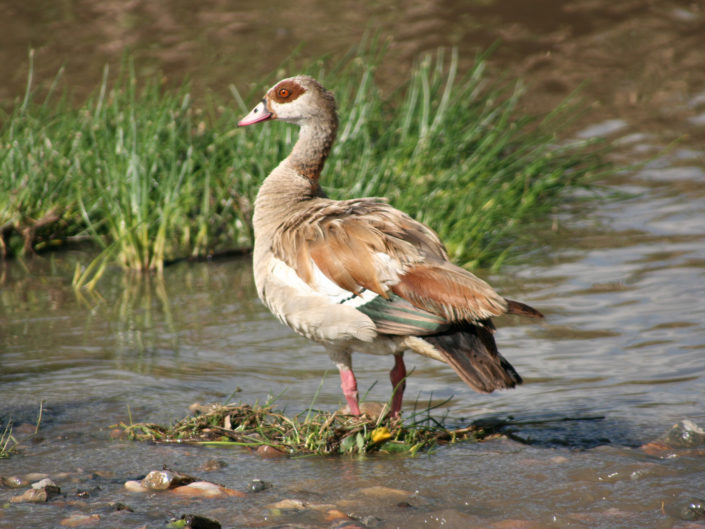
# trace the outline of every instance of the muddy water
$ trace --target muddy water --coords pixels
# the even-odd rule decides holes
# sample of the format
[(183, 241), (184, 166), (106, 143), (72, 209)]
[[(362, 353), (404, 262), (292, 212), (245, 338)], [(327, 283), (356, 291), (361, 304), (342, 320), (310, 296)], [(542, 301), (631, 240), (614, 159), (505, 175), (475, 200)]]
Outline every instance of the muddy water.
[[(183, 416), (191, 402), (254, 401), (277, 395), (279, 404), (294, 413), (307, 407), (323, 380), (316, 406), (332, 409), (341, 402), (337, 376), (322, 350), (282, 328), (255, 298), (248, 259), (172, 266), (160, 282), (112, 272), (99, 286), (99, 295), (78, 297), (69, 285), (78, 254), (54, 254), (27, 262), (5, 263), (0, 270), (0, 415), (13, 420), (23, 453), (0, 462), (0, 476), (42, 472), (51, 475), (66, 495), (46, 505), (15, 504), (0, 509), (0, 527), (56, 527), (71, 513), (99, 514), (94, 526), (163, 527), (168, 515), (195, 512), (218, 520), (226, 527), (331, 527), (318, 512), (269, 511), (265, 505), (287, 498), (335, 504), (375, 527), (699, 527), (685, 508), (695, 500), (705, 500), (705, 462), (701, 450), (649, 451), (639, 448), (685, 417), (705, 425), (705, 16), (699, 3), (675, 2), (540, 2), (519, 2), (357, 4), (351, 9), (274, 2), (265, 9), (242, 3), (238, 11), (223, 3), (202, 2), (196, 12), (183, 3), (64, 2), (48, 10), (43, 3), (1, 4), (5, 22), (0, 53), (9, 74), (0, 87), (3, 100), (19, 93), (28, 43), (37, 47), (39, 83), (62, 62), (77, 90), (92, 88), (103, 62), (116, 59), (125, 45), (133, 46), (146, 70), (158, 65), (174, 76), (190, 73), (204, 86), (215, 89), (269, 73), (286, 55), (292, 42), (306, 41), (309, 56), (345, 48), (357, 40), (371, 16), (393, 38), (390, 76), (419, 51), (444, 44), (458, 44), (465, 54), (502, 36), (505, 43), (496, 54), (495, 67), (521, 74), (532, 86), (526, 105), (532, 108), (549, 108), (586, 79), (585, 98), (596, 102), (575, 127), (574, 136), (604, 135), (619, 142), (615, 158), (622, 163), (647, 162), (641, 168), (612, 175), (605, 184), (625, 195), (620, 201), (608, 194), (556, 214), (552, 227), (536, 234), (537, 253), (487, 278), (504, 293), (530, 302), (548, 314), (542, 325), (500, 320), (499, 346), (527, 381), (518, 390), (482, 397), (463, 387), (451, 370), (420, 358), (408, 358), (415, 370), (407, 387), (407, 407), (453, 399), (441, 407), (456, 424), (479, 419), (509, 421), (506, 439), (447, 448), (411, 459), (394, 457), (262, 460), (244, 451), (127, 443), (109, 438), (109, 425), (127, 420), (166, 422)], [(163, 464), (243, 491), (251, 479), (265, 479), (273, 487), (243, 499), (186, 501), (163, 494), (138, 496), (125, 492), (121, 484)], [(388, 362), (359, 355), (356, 359), (361, 386), (371, 400), (386, 399)], [(134, 512), (114, 511), (109, 502), (124, 502)], [(0, 488), (0, 505), (18, 492)], [(208, 460), (223, 462), (219, 470), (204, 470)], [(405, 495), (373, 487), (388, 487), (409, 492)], [(39, 431), (33, 434), (41, 408)]]

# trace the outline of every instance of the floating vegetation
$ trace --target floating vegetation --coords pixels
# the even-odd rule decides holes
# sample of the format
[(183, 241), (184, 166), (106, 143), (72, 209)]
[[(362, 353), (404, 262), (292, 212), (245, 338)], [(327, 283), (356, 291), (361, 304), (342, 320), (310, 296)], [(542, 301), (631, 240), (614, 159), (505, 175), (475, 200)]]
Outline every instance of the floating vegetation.
[[(55, 96), (57, 81), (41, 99), (34, 85), (31, 59), (26, 94), (0, 116), (0, 255), (7, 256), (26, 254), (75, 241), (90, 241), (102, 250), (91, 266), (78, 268), (74, 284), (92, 286), (111, 262), (132, 270), (159, 270), (169, 261), (252, 247), (251, 215), (253, 199), (262, 180), (290, 150), (298, 132), (290, 125), (277, 123), (246, 132), (237, 128), (237, 121), (263, 91), (268, 80), (259, 84), (244, 98), (232, 87), (233, 100), (224, 102), (214, 95), (195, 105), (188, 86), (169, 90), (157, 77), (138, 80), (129, 58), (117, 77), (107, 70), (95, 94), (77, 107), (66, 97)], [(565, 201), (570, 190), (588, 183), (606, 165), (589, 142), (562, 142), (557, 138), (563, 124), (577, 114), (569, 104), (546, 116), (524, 116), (518, 109), (524, 90), (522, 84), (487, 80), (485, 58), (480, 56), (468, 71), (460, 71), (457, 53), (422, 56), (396, 91), (384, 93), (374, 81), (383, 55), (375, 46), (362, 46), (340, 61), (318, 60), (304, 67), (288, 66), (288, 73), (311, 73), (336, 94), (341, 124), (339, 136), (321, 179), (323, 185), (332, 197), (387, 196), (392, 204), (433, 227), (446, 242), (452, 259), (463, 266), (499, 266), (518, 244), (528, 222), (542, 218)]]
[(373, 452), (414, 454), (419, 451), (426, 451), (439, 445), (471, 440), (476, 441), (498, 435), (496, 430), (491, 427), (472, 426), (456, 429), (449, 429), (440, 421), (431, 417), (427, 410), (422, 414), (414, 414), (404, 422), (398, 419), (358, 417), (310, 409), (298, 415), (291, 417), (269, 405), (230, 404), (226, 405), (198, 406), (195, 414), (168, 426), (146, 423), (117, 424), (129, 439), (165, 443), (189, 443), (224, 446), (237, 446), (258, 449), (265, 447), (280, 455), (319, 455), (349, 453), (364, 454)]
[(0, 429), (2, 429), (2, 433), (0, 433), (0, 458), (5, 458), (9, 457), (15, 450), (18, 444), (16, 440), (12, 434), (12, 423), (8, 422), (4, 427), (4, 429), (0, 423)]

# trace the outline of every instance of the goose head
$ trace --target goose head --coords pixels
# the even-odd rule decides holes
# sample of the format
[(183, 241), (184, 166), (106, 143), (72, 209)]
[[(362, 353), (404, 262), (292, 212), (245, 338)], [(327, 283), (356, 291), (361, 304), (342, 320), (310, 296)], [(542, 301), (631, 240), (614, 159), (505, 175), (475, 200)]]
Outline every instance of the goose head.
[(268, 120), (276, 119), (300, 125), (314, 124), (318, 122), (328, 122), (335, 119), (335, 102), (333, 94), (321, 86), (316, 80), (309, 76), (300, 75), (282, 80), (269, 89), (261, 101), (252, 109), (250, 113), (238, 122), (238, 126), (246, 126)]

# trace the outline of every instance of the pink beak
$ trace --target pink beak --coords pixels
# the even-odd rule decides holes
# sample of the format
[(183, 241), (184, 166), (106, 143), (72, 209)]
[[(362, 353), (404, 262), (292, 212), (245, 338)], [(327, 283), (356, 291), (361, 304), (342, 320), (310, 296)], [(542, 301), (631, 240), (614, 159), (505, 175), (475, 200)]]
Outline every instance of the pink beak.
[(270, 119), (272, 119), (273, 113), (267, 110), (266, 105), (263, 99), (250, 113), (238, 122), (238, 126), (246, 126)]

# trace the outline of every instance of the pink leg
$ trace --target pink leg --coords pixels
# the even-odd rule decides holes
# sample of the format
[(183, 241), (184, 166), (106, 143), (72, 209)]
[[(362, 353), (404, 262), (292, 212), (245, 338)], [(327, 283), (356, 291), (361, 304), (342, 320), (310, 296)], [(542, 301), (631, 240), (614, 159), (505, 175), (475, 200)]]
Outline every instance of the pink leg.
[(353, 415), (357, 416), (361, 415), (358, 403), (358, 395), (356, 378), (351, 368), (344, 367), (339, 367), (341, 382), (341, 388), (348, 404), (349, 413)]
[(390, 379), (393, 389), (391, 412), (391, 417), (399, 417), (403, 399), (403, 395), (406, 385), (406, 375), (407, 375), (403, 358), (403, 353), (394, 355), (395, 364), (390, 373)]

